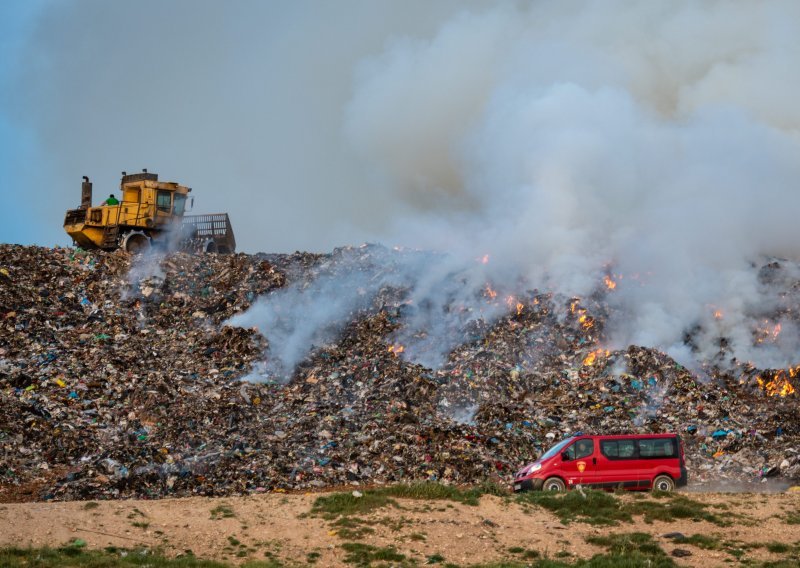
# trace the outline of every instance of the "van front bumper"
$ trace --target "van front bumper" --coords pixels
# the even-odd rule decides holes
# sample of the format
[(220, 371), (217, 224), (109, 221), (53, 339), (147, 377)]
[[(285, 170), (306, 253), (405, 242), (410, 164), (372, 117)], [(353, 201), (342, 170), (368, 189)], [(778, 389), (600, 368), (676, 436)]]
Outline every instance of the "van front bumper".
[(515, 480), (513, 486), (514, 492), (537, 491), (542, 490), (544, 480), (540, 478), (526, 478), (528, 479)]

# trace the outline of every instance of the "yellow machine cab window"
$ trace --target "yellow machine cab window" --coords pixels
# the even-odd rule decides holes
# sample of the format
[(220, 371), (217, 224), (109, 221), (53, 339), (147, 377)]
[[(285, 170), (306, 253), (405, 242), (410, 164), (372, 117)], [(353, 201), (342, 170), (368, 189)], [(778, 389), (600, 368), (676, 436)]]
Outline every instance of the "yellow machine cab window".
[(171, 201), (171, 192), (162, 190), (158, 190), (157, 195), (157, 201), (156, 205), (158, 210), (168, 212), (170, 212), (172, 204)]
[(185, 210), (186, 199), (186, 195), (176, 193), (174, 196), (174, 201), (173, 214), (178, 216), (182, 216), (184, 214)]

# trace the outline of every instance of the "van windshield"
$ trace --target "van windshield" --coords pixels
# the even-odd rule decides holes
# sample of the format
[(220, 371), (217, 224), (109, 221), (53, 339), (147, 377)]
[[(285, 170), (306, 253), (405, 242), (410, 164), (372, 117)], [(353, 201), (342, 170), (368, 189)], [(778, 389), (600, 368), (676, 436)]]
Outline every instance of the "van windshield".
[(556, 455), (570, 442), (575, 438), (570, 437), (560, 442), (551, 448), (540, 457), (539, 460), (543, 460), (548, 459)]

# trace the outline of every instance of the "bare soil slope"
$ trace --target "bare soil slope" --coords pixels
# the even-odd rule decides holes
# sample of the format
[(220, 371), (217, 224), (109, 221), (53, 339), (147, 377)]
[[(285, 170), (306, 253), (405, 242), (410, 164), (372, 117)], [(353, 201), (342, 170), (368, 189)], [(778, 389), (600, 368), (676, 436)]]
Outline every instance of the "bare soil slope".
[[(674, 559), (679, 566), (723, 566), (739, 558), (757, 561), (797, 561), (800, 526), (797, 516), (800, 494), (691, 494), (692, 503), (700, 503), (718, 522), (679, 519), (647, 522), (641, 515), (634, 515), (632, 522), (623, 521), (615, 526), (597, 526), (585, 521), (562, 522), (556, 514), (536, 505), (527, 505), (509, 497), (482, 496), (477, 507), (451, 500), (398, 499), (369, 511), (344, 515), (311, 513), (318, 495), (296, 495), (275, 493), (249, 497), (164, 499), (151, 501), (64, 502), (0, 504), (0, 546), (59, 546), (78, 538), (90, 548), (116, 547), (162, 549), (167, 556), (178, 556), (191, 550), (194, 556), (237, 564), (249, 560), (273, 559), (288, 565), (345, 566), (354, 562), (344, 545), (356, 542), (382, 550), (392, 548), (410, 563), (446, 562), (461, 565), (505, 561), (523, 561), (546, 557), (568, 561), (606, 552), (605, 547), (587, 542), (587, 538), (640, 532), (650, 534), (668, 556), (679, 547), (692, 555)], [(661, 506), (669, 498), (627, 495), (615, 498), (622, 505)], [(691, 539), (680, 543), (663, 535), (678, 532)]]

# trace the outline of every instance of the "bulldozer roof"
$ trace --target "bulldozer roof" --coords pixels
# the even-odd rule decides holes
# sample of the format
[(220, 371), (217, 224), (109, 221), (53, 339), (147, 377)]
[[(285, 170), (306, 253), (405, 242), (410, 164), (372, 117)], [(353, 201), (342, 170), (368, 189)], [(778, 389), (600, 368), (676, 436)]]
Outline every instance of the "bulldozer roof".
[(127, 174), (122, 176), (122, 184), (135, 182), (142, 181), (158, 181), (158, 174), (154, 173), (143, 172), (141, 173), (131, 174)]

